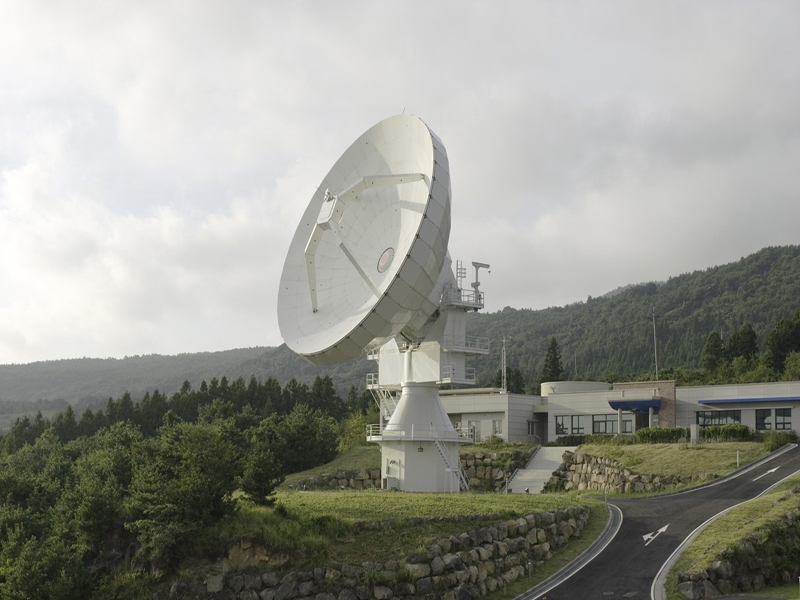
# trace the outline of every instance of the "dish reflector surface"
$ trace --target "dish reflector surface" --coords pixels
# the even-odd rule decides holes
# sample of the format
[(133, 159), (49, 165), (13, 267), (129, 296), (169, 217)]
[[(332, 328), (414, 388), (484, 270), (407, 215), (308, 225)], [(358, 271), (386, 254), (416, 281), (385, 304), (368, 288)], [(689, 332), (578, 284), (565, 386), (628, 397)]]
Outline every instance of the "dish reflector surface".
[(329, 365), (356, 358), (366, 349), (375, 347), (402, 333), (411, 340), (436, 310), (440, 301), (434, 288), (444, 265), (450, 229), (450, 185), (449, 166), (444, 145), (419, 118), (407, 114), (388, 118), (369, 129), (348, 148), (319, 185), (292, 239), (281, 277), (278, 304), (279, 327), (288, 346), (316, 365)]

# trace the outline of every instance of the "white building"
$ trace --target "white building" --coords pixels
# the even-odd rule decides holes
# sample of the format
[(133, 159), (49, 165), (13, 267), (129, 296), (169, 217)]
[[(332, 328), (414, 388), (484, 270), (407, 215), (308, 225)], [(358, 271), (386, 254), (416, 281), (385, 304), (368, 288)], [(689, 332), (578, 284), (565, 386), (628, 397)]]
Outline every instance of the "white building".
[(707, 426), (740, 423), (759, 431), (775, 430), (800, 433), (800, 381), (768, 383), (678, 387), (675, 381), (616, 383), (566, 381), (542, 383), (541, 396), (513, 394), (494, 388), (441, 391), (441, 398), (450, 419), (457, 428), (473, 430), (478, 442), (494, 435), (509, 441), (547, 442), (564, 435), (634, 433), (637, 429), (648, 426), (685, 427), (695, 424), (702, 428)]

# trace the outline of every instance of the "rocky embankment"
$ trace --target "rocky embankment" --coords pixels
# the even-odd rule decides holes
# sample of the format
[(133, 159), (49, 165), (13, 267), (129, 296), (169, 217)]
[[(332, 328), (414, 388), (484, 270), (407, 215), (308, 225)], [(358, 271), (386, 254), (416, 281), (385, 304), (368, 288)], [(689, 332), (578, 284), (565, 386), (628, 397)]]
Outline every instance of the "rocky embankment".
[[(545, 512), (507, 520), (435, 541), (424, 552), (381, 563), (366, 562), (359, 565), (341, 565), (304, 571), (261, 571), (253, 562), (266, 564), (267, 550), (252, 541), (245, 542), (247, 559), (240, 567), (251, 567), (245, 572), (236, 572), (237, 565), (226, 560), (230, 572), (207, 576), (203, 579), (177, 581), (167, 590), (161, 590), (154, 595), (154, 600), (178, 599), (263, 600), (400, 600), (474, 600), (530, 574), (540, 565), (551, 558), (553, 550), (563, 547), (571, 539), (580, 537), (590, 515), (589, 509), (576, 506), (553, 512)], [(242, 543), (231, 548), (241, 555)], [(388, 522), (384, 526), (389, 529), (394, 526)], [(485, 521), (486, 516), (476, 517)]]
[[(735, 546), (722, 552), (717, 560), (700, 571), (689, 573), (682, 572), (677, 574), (678, 590), (692, 600), (699, 600), (718, 596), (756, 592), (768, 586), (777, 586), (797, 582), (800, 575), (800, 534), (798, 530), (798, 508), (791, 509), (778, 521), (756, 530), (737, 542)], [(796, 488), (777, 502), (788, 499), (791, 495), (800, 493), (800, 489)]]
[(649, 492), (669, 492), (693, 483), (715, 479), (716, 473), (690, 476), (644, 474), (635, 474), (613, 459), (566, 451), (563, 456), (563, 461), (545, 486), (545, 491), (591, 490), (602, 492), (636, 493)]
[[(477, 452), (460, 455), (460, 461), (471, 490), (476, 491), (491, 491), (501, 489), (507, 479), (515, 469), (525, 467), (534, 450), (527, 451), (499, 452)], [(381, 488), (381, 469), (360, 469), (362, 470), (342, 471), (321, 475), (317, 477), (305, 479), (288, 486), (290, 489), (305, 490), (368, 489)]]

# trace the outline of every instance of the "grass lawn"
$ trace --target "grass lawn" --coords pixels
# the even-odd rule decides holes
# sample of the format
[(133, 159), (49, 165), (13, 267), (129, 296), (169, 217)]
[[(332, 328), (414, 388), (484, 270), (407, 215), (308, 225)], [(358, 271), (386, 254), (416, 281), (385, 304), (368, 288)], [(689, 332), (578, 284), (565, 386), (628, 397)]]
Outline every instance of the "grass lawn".
[[(771, 598), (786, 600), (792, 600), (800, 597), (800, 588), (797, 583), (776, 587), (764, 589), (758, 592), (751, 592), (747, 593), (746, 597)], [(681, 600), (685, 600), (685, 596), (682, 596)]]
[(587, 444), (580, 446), (576, 452), (616, 459), (625, 467), (635, 473), (663, 475), (701, 475), (714, 472), (720, 477), (737, 469), (737, 451), (739, 455), (739, 464), (743, 466), (767, 454), (767, 450), (762, 442), (705, 442), (696, 446), (689, 444), (647, 444), (625, 445)]
[[(607, 518), (605, 506), (599, 501), (562, 494), (541, 496), (493, 494), (440, 494), (370, 491), (299, 492), (291, 491), (278, 491), (275, 509), (244, 504), (238, 514), (218, 531), (221, 542), (247, 536), (263, 539), (268, 547), (290, 556), (293, 568), (308, 568), (325, 565), (346, 564), (359, 565), (364, 561), (383, 562), (421, 551), (438, 538), (460, 533), (510, 518), (577, 505), (590, 507), (593, 512), (592, 525), (598, 518), (605, 524)], [(478, 520), (431, 522), (428, 518), (465, 516), (480, 515)], [(392, 527), (375, 529), (364, 527), (363, 522), (395, 521)], [(588, 534), (584, 537), (590, 542), (593, 538)]]
[(367, 445), (357, 446), (345, 452), (341, 453), (331, 462), (321, 466), (287, 476), (280, 489), (287, 489), (289, 485), (310, 478), (339, 471), (347, 471), (365, 469), (380, 469), (381, 452), (379, 444), (369, 444)]
[(461, 446), (460, 450), (460, 454), (473, 454), (479, 452), (483, 452), (488, 454), (519, 451), (524, 452), (532, 450), (537, 444), (518, 442), (506, 442), (499, 444), (479, 444), (475, 445), (471, 444)]
[[(678, 572), (697, 572), (717, 559), (720, 552), (736, 544), (736, 542), (769, 522), (778, 520), (789, 511), (800, 507), (800, 495), (786, 493), (800, 484), (800, 474), (787, 480), (770, 493), (736, 507), (709, 525), (694, 541), (680, 557), (668, 576), (666, 587), (670, 600), (686, 600), (676, 589)], [(764, 597), (796, 598), (800, 593), (797, 583), (779, 588), (770, 588), (769, 593), (779, 589), (778, 595)], [(749, 593), (750, 597), (766, 594), (767, 589), (757, 593)]]

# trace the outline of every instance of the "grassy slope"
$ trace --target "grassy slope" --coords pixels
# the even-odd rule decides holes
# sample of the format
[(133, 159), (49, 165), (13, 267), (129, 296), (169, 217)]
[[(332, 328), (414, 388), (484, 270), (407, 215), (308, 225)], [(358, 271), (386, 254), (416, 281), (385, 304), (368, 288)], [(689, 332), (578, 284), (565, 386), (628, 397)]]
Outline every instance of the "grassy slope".
[[(791, 494), (787, 495), (787, 491), (800, 484), (800, 475), (796, 475), (787, 480), (770, 493), (734, 508), (708, 526), (683, 553), (670, 573), (666, 586), (670, 600), (685, 600), (684, 596), (675, 590), (678, 572), (696, 572), (718, 559), (718, 555), (724, 550), (734, 546), (738, 541), (762, 526), (779, 519), (790, 510), (800, 507), (800, 497)], [(780, 588), (786, 591), (791, 591), (791, 595), (769, 596), (786, 598), (797, 596), (798, 586), (794, 584)]]
[(289, 485), (310, 478), (317, 477), (323, 474), (328, 474), (340, 471), (367, 469), (380, 469), (381, 450), (379, 444), (367, 444), (369, 445), (358, 446), (338, 455), (332, 462), (301, 472), (288, 475), (280, 489), (287, 489)]
[[(237, 517), (218, 532), (221, 539), (233, 539), (245, 535), (263, 538), (268, 545), (289, 555), (295, 568), (308, 568), (319, 565), (356, 564), (366, 561), (383, 562), (423, 550), (436, 539), (470, 530), (505, 518), (577, 504), (592, 507), (592, 517), (582, 538), (556, 553), (554, 559), (536, 571), (531, 579), (522, 579), (493, 597), (497, 600), (511, 599), (545, 579), (575, 558), (602, 532), (609, 515), (603, 503), (575, 494), (550, 494), (541, 496), (485, 494), (429, 494), (389, 493), (380, 491), (307, 493), (286, 490), (286, 484), (323, 473), (363, 468), (378, 468), (380, 455), (378, 445), (359, 446), (341, 455), (332, 463), (290, 476), (277, 495), (278, 510), (245, 505)], [(761, 443), (706, 443), (698, 447), (682, 444), (637, 445), (633, 446), (583, 445), (579, 451), (598, 456), (610, 456), (635, 472), (642, 473), (689, 475), (714, 472), (721, 476), (735, 470), (737, 450), (741, 466), (766, 454)], [(418, 520), (430, 517), (484, 515), (481, 520), (438, 523)], [(389, 520), (397, 522), (390, 530), (365, 528), (359, 523)], [(740, 536), (742, 531), (729, 525), (723, 531)], [(481, 447), (472, 447), (464, 451), (497, 451)], [(765, 512), (756, 508), (753, 514)]]
[(580, 446), (577, 452), (616, 459), (625, 467), (635, 473), (665, 475), (700, 475), (712, 472), (722, 476), (737, 469), (737, 451), (739, 455), (739, 465), (745, 465), (768, 453), (761, 442), (714, 442), (693, 446), (689, 444), (650, 444), (626, 445), (587, 444)]
[[(438, 494), (371, 491), (298, 492), (282, 491), (277, 493), (276, 508), (263, 508), (244, 503), (237, 515), (214, 532), (218, 542), (224, 542), (244, 537), (260, 538), (273, 550), (289, 557), (293, 567), (306, 569), (318, 566), (342, 564), (360, 565), (364, 561), (383, 562), (423, 550), (435, 540), (515, 517), (577, 505), (590, 507), (593, 512), (592, 525), (599, 519), (604, 524), (607, 519), (604, 505), (596, 500), (565, 494), (538, 496), (494, 494)], [(445, 516), (451, 517), (479, 515), (477, 519), (437, 522), (426, 519)], [(394, 520), (390, 527), (374, 529), (365, 527), (361, 523)]]

